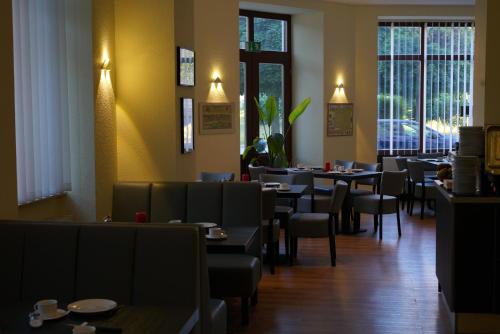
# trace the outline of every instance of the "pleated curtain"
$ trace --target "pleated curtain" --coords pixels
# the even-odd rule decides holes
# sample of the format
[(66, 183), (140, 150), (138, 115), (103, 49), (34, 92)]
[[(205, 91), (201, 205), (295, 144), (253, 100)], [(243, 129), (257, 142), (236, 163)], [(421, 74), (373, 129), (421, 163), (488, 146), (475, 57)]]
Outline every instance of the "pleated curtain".
[(68, 22), (66, 18), (67, 5), (65, 0), (17, 0), (13, 2), (14, 67), (15, 85), (15, 105), (18, 203), (23, 204), (49, 197), (71, 190), (70, 155), (68, 85), (68, 63), (66, 55), (68, 51), (67, 32)]

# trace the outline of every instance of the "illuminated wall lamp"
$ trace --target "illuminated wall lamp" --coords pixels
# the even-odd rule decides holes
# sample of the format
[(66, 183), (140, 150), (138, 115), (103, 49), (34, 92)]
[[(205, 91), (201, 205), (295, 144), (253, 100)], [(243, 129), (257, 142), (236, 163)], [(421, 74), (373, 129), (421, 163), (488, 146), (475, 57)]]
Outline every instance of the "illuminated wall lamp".
[(222, 81), (218, 75), (213, 81), (212, 79), (212, 84), (215, 88), (217, 91), (221, 91), (222, 87)]
[(111, 70), (110, 65), (110, 61), (108, 58), (104, 60), (101, 65), (101, 70), (107, 72), (109, 72)]
[(330, 103), (348, 103), (348, 100), (346, 96), (344, 87), (343, 83), (339, 83), (341, 84), (336, 85), (336, 87), (332, 97), (330, 101)]

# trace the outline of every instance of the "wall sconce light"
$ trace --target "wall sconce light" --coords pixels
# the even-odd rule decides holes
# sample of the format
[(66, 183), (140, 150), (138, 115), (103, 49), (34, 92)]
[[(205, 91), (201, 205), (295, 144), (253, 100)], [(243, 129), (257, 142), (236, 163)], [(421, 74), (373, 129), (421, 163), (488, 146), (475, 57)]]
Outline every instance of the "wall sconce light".
[(104, 71), (109, 72), (110, 70), (110, 62), (109, 58), (107, 58), (102, 62), (101, 66), (101, 70)]
[(342, 82), (341, 82), (335, 86), (335, 89), (332, 97), (330, 101), (330, 103), (348, 103), (348, 100), (346, 95), (345, 92), (344, 86)]
[(220, 92), (222, 89), (222, 81), (218, 75), (216, 78), (212, 80), (212, 85), (215, 89), (216, 91)]

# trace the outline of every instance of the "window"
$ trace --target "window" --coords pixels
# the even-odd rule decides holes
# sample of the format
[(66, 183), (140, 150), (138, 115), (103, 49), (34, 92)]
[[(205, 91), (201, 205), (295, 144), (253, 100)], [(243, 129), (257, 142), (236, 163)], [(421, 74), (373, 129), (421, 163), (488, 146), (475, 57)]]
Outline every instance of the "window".
[[(264, 137), (262, 126), (259, 122), (259, 116), (254, 100), (255, 96), (261, 103), (271, 95), (275, 97), (278, 103), (279, 118), (272, 126), (273, 132), (283, 132), (286, 124), (287, 115), (290, 109), (291, 101), (291, 78), (290, 74), (291, 60), (290, 44), (291, 38), (291, 16), (285, 15), (240, 10), (240, 17), (240, 138), (240, 154), (243, 152), (248, 143), (252, 142), (255, 137), (259, 136)], [(256, 52), (247, 47), (249, 42), (260, 42), (260, 51)], [(288, 136), (286, 146), (287, 152), (291, 152), (291, 136)]]
[(472, 125), (473, 96), (474, 22), (436, 22), (430, 23), (380, 22), (378, 32), (378, 135), (377, 146), (379, 155), (413, 154), (420, 152), (448, 152), (458, 139), (458, 127)]
[(75, 87), (68, 75), (69, 64), (66, 54), (78, 50), (67, 16), (76, 13), (76, 9), (66, 2), (17, 0), (13, 2), (13, 23), (14, 57), (16, 138), (17, 164), (18, 203), (23, 204), (59, 194), (71, 189), (69, 135), (69, 117), (70, 103), (76, 95), (69, 94), (73, 90), (79, 90), (83, 87)]

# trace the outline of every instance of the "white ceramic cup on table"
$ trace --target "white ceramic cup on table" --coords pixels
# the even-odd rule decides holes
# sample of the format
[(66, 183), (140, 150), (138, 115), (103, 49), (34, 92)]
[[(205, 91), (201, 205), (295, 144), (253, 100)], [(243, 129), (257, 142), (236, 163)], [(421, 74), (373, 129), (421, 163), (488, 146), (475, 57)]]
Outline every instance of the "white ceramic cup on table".
[(58, 310), (58, 301), (53, 299), (44, 299), (46, 300), (41, 300), (37, 302), (34, 306), (34, 310), (42, 316), (49, 316), (57, 314)]
[(220, 237), (224, 235), (224, 230), (222, 228), (216, 227), (212, 227), (214, 228), (209, 228), (209, 236), (212, 237)]
[(72, 332), (74, 334), (93, 334), (96, 332), (96, 328), (94, 326), (82, 325), (76, 325), (78, 326), (74, 326)]

